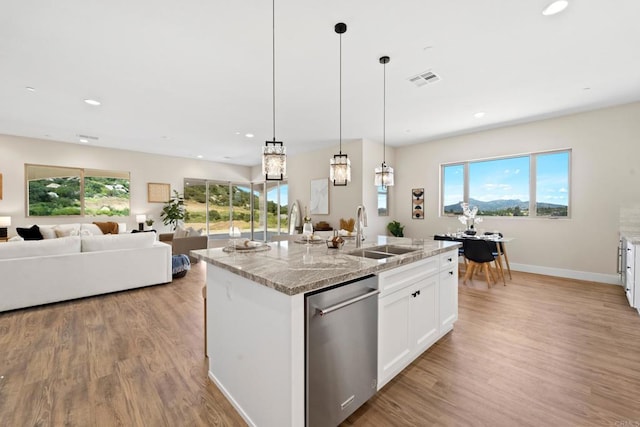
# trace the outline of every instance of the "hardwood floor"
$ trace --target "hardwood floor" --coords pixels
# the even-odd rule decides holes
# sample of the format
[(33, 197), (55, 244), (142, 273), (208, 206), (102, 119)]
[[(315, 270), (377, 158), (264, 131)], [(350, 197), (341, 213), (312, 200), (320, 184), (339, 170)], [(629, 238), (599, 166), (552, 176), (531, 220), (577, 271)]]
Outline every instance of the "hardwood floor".
[[(460, 317), (452, 332), (424, 354), (354, 414), (343, 424), (357, 426), (574, 426), (605, 425), (625, 427), (640, 426), (640, 315), (628, 306), (621, 287), (513, 272), (513, 280), (487, 290), (480, 279), (459, 288)], [(227, 426), (246, 425), (208, 378), (203, 351), (203, 304), (201, 289), (204, 279), (204, 265), (200, 263), (184, 278), (165, 285), (0, 314), (0, 426)]]

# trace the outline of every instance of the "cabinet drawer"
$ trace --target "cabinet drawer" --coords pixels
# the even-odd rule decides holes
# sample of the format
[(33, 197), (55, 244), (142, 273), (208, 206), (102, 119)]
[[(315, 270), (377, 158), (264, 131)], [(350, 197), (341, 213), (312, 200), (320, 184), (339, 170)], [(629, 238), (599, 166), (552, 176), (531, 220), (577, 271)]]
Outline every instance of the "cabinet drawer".
[(422, 278), (435, 274), (439, 271), (439, 256), (433, 256), (426, 259), (402, 266), (379, 274), (379, 288), (382, 294), (389, 294), (412, 284)]
[(444, 253), (440, 255), (440, 270), (444, 270), (449, 269), (457, 265), (458, 261), (458, 254), (457, 250), (455, 251), (451, 251)]

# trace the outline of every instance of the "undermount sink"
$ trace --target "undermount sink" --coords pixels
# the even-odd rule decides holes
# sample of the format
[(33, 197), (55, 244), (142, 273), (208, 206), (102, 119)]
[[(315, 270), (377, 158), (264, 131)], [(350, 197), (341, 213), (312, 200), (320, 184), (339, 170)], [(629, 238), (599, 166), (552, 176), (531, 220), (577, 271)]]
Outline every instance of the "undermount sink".
[(379, 246), (358, 249), (348, 252), (349, 255), (357, 256), (362, 257), (373, 259), (383, 259), (412, 252), (419, 250), (418, 248), (410, 248), (398, 246), (390, 245), (383, 245)]
[(394, 254), (390, 253), (381, 252), (373, 251), (369, 249), (358, 249), (347, 253), (350, 255), (368, 258), (375, 259), (382, 259), (394, 256)]
[(399, 246), (389, 245), (385, 245), (381, 246), (378, 246), (370, 249), (376, 251), (388, 253), (396, 255), (399, 255), (416, 251), (420, 249), (415, 248), (411, 248)]

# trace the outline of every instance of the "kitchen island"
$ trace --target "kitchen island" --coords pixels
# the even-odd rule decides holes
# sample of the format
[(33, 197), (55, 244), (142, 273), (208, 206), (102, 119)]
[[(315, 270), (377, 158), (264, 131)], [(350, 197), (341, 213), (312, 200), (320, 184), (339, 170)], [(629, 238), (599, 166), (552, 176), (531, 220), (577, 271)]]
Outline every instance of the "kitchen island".
[[(429, 346), (452, 328), (457, 315), (457, 249), (460, 243), (381, 237), (377, 241), (363, 246), (388, 245), (403, 246), (414, 251), (381, 259), (350, 255), (356, 247), (351, 240), (341, 249), (329, 249), (324, 243), (305, 245), (292, 240), (269, 243), (270, 250), (251, 253), (247, 251), (224, 252), (222, 248), (192, 251), (191, 255), (207, 262), (207, 354), (209, 358), (209, 376), (250, 425), (303, 426), (305, 422), (305, 294), (373, 274), (378, 275), (380, 288), (379, 311), (379, 388)], [(430, 299), (431, 305), (410, 308), (410, 301), (421, 292)], [(409, 317), (428, 321), (427, 328), (406, 327)], [(390, 334), (394, 334), (392, 340), (385, 339)], [(438, 309), (445, 302), (447, 309)]]

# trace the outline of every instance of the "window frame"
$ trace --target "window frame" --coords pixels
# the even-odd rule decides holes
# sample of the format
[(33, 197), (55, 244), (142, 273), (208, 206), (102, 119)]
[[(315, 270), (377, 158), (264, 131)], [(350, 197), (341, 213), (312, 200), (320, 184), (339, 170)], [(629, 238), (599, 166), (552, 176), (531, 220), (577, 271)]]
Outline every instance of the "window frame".
[[(470, 175), (469, 172), (471, 164), (489, 161), (502, 160), (525, 157), (529, 157), (529, 215), (523, 216), (519, 216), (516, 218), (535, 218), (558, 219), (571, 219), (572, 209), (571, 197), (572, 193), (572, 148), (556, 149), (536, 152), (524, 153), (463, 161), (458, 161), (440, 164), (440, 183), (439, 212), (441, 217), (456, 217), (460, 214), (454, 213), (448, 213), (444, 212), (445, 205), (445, 168), (453, 166), (463, 166), (463, 202), (469, 202)], [(568, 157), (567, 174), (568, 191), (567, 200), (567, 216), (537, 215), (537, 158), (540, 156), (560, 153), (567, 153)], [(488, 215), (482, 215), (497, 218), (501, 218), (504, 216)]]

